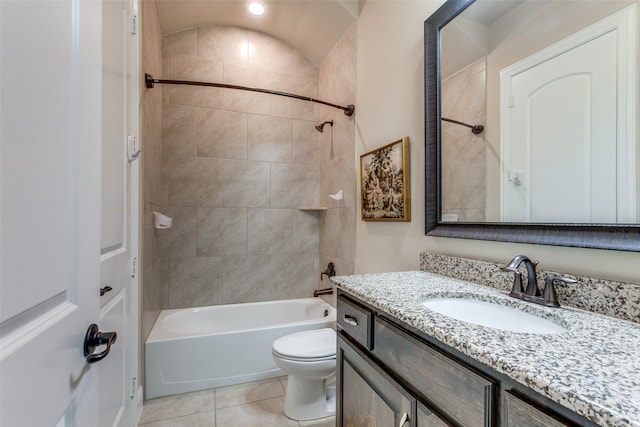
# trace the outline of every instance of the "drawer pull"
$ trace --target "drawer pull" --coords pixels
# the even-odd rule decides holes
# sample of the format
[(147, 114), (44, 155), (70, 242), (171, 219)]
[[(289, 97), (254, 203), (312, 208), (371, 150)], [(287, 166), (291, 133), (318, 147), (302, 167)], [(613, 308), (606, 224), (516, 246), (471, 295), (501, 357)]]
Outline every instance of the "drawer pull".
[(344, 314), (343, 317), (344, 322), (350, 325), (354, 326), (358, 326), (358, 322), (356, 318), (353, 317), (346, 314)]
[(399, 427), (404, 427), (405, 425), (409, 420), (409, 418), (408, 413), (405, 412), (402, 417), (398, 426)]

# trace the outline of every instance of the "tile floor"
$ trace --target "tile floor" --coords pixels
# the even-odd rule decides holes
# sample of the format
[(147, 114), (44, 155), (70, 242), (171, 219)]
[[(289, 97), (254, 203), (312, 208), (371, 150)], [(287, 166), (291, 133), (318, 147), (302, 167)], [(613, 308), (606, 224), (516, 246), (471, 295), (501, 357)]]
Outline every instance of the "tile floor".
[(278, 378), (178, 395), (153, 399), (145, 402), (138, 426), (143, 427), (300, 427), (335, 427), (335, 416), (311, 421), (293, 421), (286, 417), (283, 410), (287, 376)]

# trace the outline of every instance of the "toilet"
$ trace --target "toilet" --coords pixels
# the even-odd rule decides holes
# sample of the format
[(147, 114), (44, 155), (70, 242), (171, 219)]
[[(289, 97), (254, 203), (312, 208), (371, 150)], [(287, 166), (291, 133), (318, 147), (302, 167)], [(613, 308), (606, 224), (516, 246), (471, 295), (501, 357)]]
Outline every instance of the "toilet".
[(308, 420), (327, 417), (335, 414), (335, 384), (336, 362), (336, 335), (335, 330), (328, 328), (293, 333), (277, 339), (273, 342), (272, 350), (273, 358), (277, 366), (288, 374), (288, 380), (285, 398), (284, 412), (286, 416), (294, 420)]

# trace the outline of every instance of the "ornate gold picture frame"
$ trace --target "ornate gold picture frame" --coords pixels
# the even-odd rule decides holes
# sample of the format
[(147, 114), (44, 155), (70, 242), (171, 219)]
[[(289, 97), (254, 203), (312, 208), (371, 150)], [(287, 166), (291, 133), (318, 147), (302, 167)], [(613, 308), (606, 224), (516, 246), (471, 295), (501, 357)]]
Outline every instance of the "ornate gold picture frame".
[(365, 221), (411, 222), (410, 185), (410, 173), (409, 138), (405, 137), (389, 144), (360, 156), (361, 217)]

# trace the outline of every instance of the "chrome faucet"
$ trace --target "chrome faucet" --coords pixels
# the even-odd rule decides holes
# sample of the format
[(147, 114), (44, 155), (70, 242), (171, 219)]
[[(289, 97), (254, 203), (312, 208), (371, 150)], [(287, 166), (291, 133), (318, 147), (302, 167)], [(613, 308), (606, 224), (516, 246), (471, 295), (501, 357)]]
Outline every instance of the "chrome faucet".
[[(527, 257), (523, 255), (518, 255), (511, 260), (508, 264), (500, 268), (504, 271), (508, 271), (515, 274), (513, 285), (509, 296), (549, 307), (560, 307), (557, 298), (555, 287), (555, 282), (572, 283), (578, 283), (573, 279), (561, 276), (554, 275), (546, 277), (544, 291), (541, 295), (537, 282), (536, 269), (538, 262), (532, 261)], [(523, 290), (522, 278), (522, 274), (518, 267), (523, 263), (527, 270), (527, 285), (526, 290)]]

